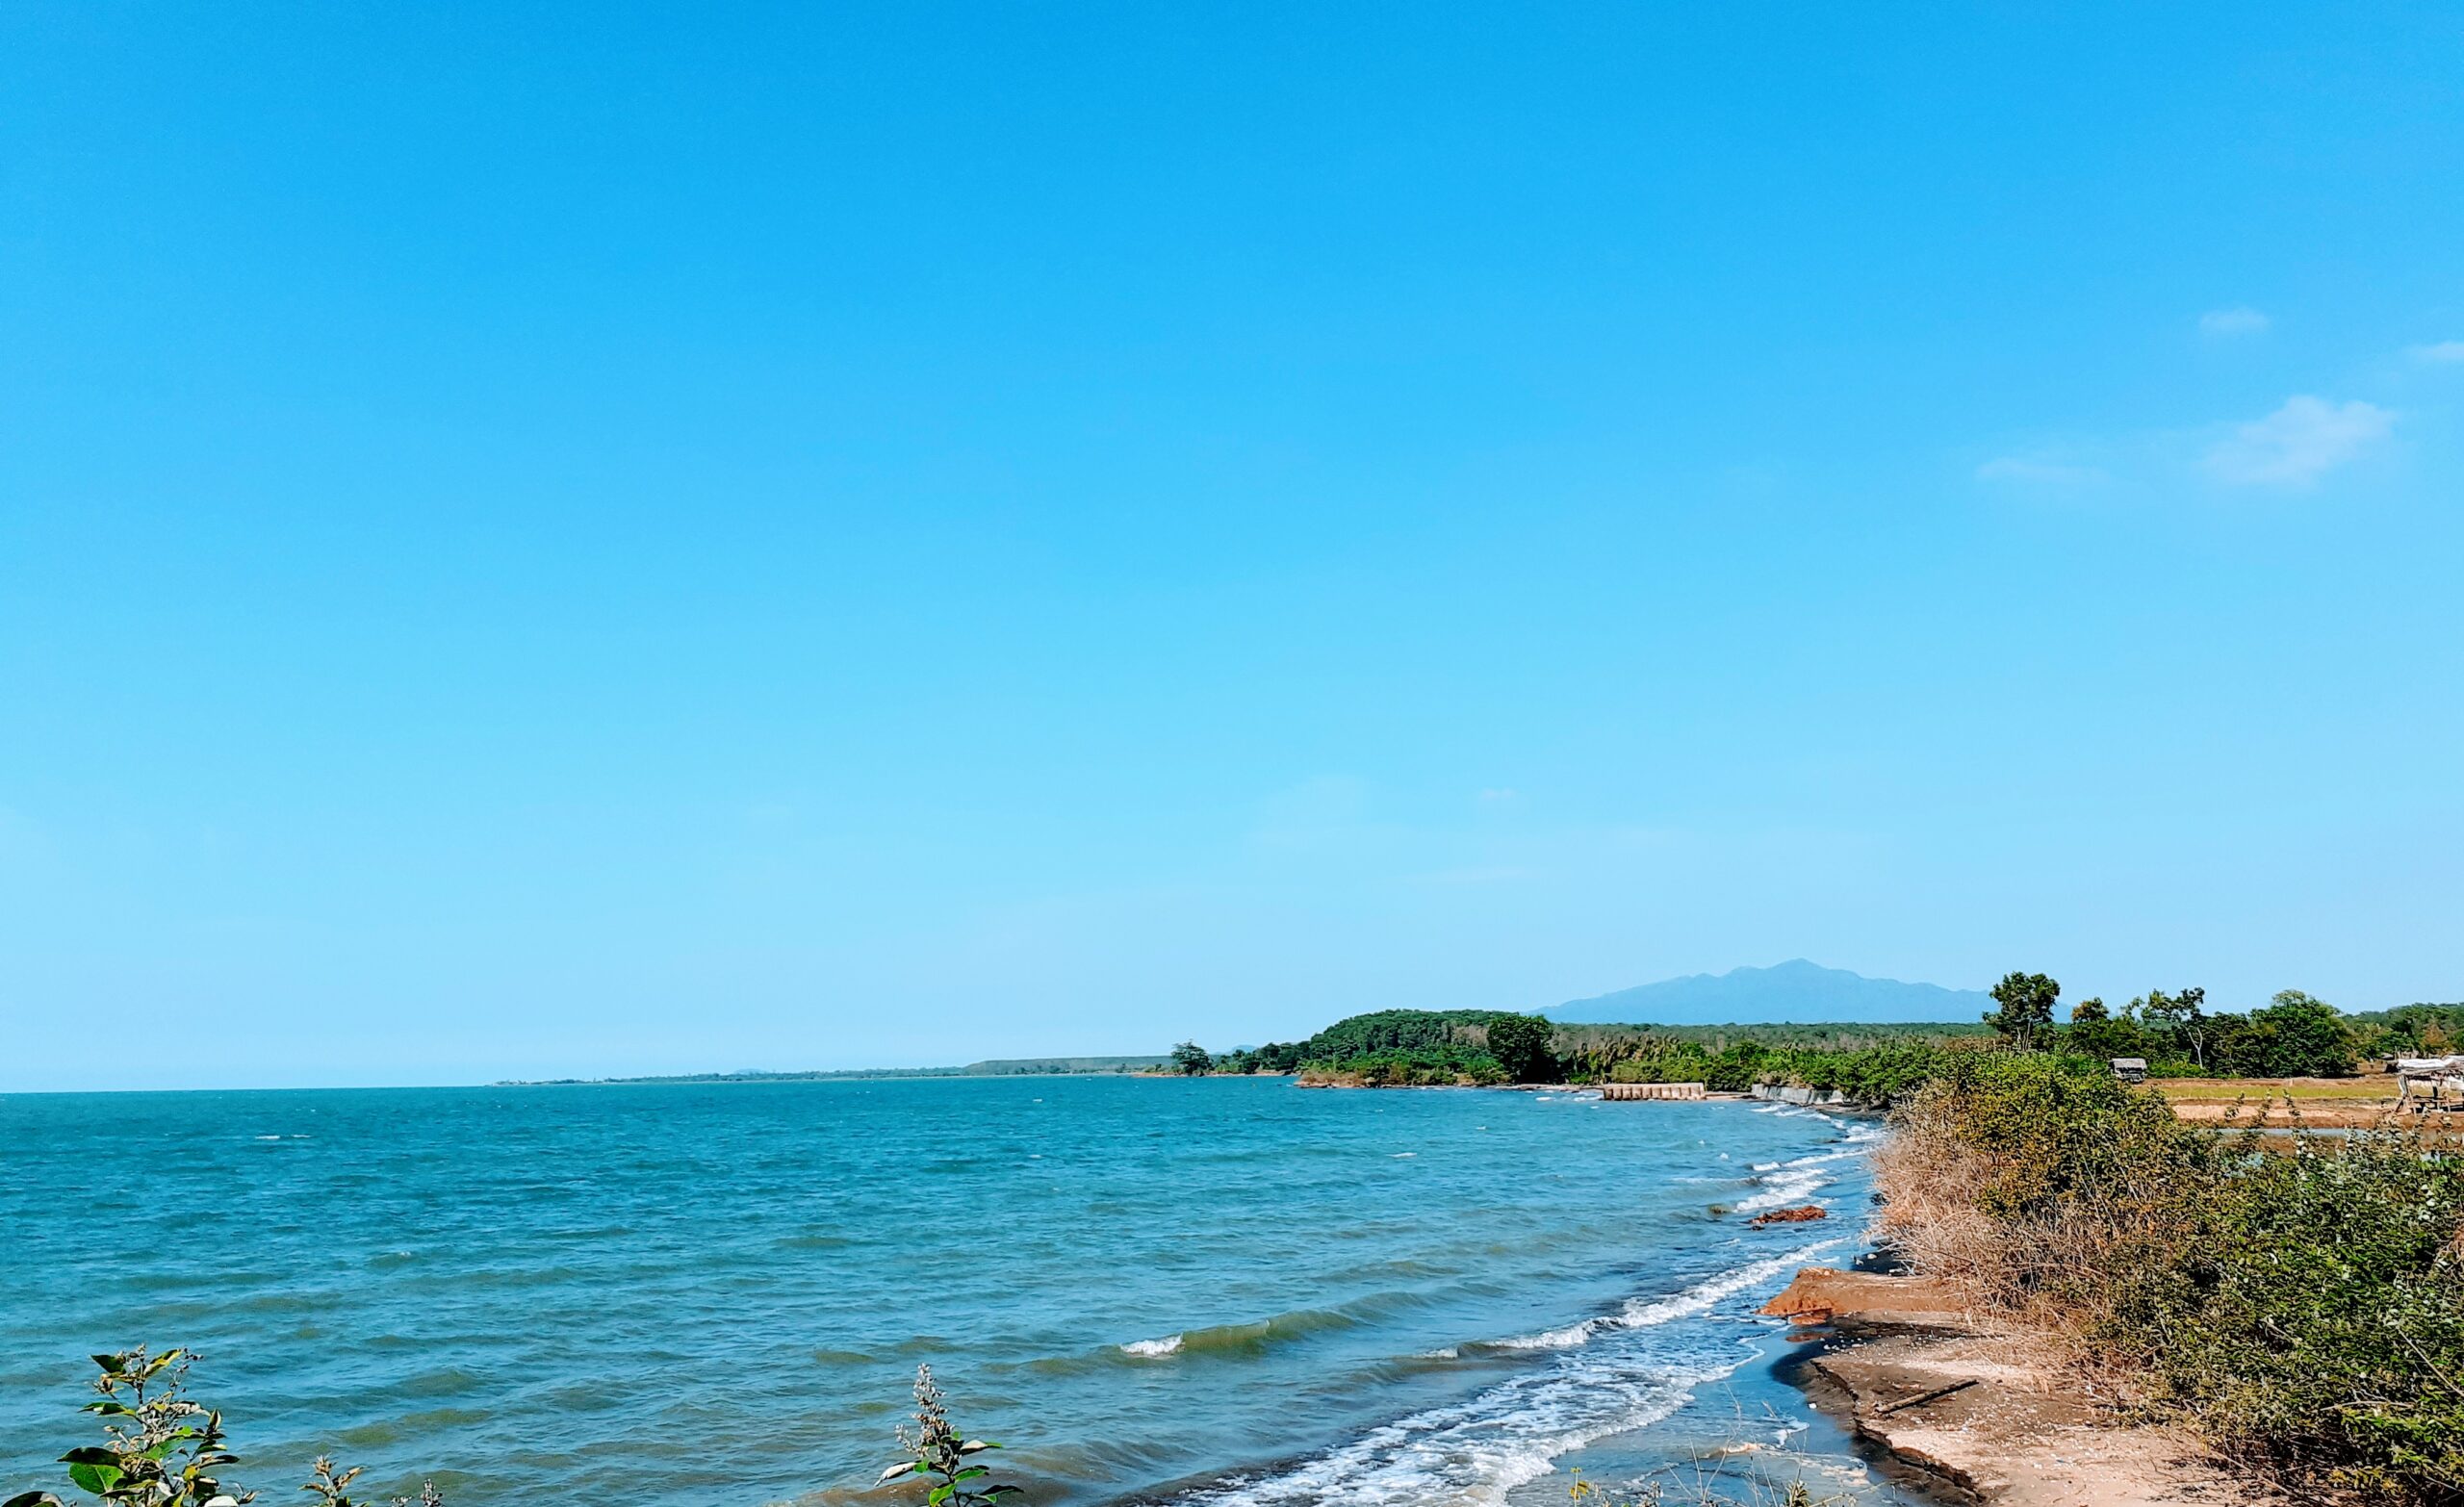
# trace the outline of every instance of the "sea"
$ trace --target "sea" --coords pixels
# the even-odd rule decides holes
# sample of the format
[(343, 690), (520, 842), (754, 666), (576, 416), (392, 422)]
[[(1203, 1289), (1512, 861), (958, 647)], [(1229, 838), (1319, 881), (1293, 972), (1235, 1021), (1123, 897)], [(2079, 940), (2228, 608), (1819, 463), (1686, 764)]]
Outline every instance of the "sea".
[[(1802, 1349), (1755, 1311), (1802, 1264), (1853, 1262), (1866, 1210), (1872, 1123), (1776, 1104), (1609, 1102), (1577, 1091), (1305, 1089), (1286, 1079), (1081, 1077), (0, 1096), (0, 1496), (60, 1483), (59, 1453), (93, 1440), (89, 1354), (143, 1343), (192, 1349), (192, 1393), (220, 1410), (242, 1463), (227, 1477), (283, 1501), (321, 1452), (367, 1469), (358, 1486), (380, 1500), (432, 1479), (456, 1507), (557, 1499), (744, 1507), (921, 1502), (920, 1487), (875, 1486), (927, 1364), (962, 1430), (1005, 1446), (989, 1458), (1034, 1507), (1563, 1503), (1577, 1479), (1621, 1494), (1715, 1484), (1768, 1500), (1801, 1478), (1816, 1497), (1883, 1504), (1904, 1499), (1787, 1381)], [(1754, 1228), (1757, 1211), (1822, 1202), (1830, 1220)]]

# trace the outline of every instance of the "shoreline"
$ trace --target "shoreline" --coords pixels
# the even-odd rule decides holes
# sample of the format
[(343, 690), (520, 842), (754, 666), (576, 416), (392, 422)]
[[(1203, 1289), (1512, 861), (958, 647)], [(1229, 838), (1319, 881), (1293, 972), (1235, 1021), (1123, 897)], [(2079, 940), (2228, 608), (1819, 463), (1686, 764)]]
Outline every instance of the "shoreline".
[(1760, 1312), (1797, 1322), (1792, 1338), (1819, 1342), (1783, 1367), (1808, 1399), (1895, 1470), (1950, 1500), (2005, 1507), (2218, 1507), (2224, 1503), (2289, 1502), (2273, 1485), (2233, 1468), (2182, 1429), (2125, 1418), (2120, 1398), (2059, 1356), (2043, 1338), (2017, 1327), (1983, 1322), (1938, 1279), (1877, 1271), (1807, 1267)]

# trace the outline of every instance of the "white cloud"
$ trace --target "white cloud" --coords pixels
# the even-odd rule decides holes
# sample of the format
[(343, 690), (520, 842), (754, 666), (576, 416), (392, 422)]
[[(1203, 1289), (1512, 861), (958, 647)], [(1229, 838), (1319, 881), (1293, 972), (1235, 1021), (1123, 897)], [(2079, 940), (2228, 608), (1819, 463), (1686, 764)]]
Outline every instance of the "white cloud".
[(2411, 350), (2412, 359), (2424, 364), (2440, 365), (2464, 363), (2464, 340), (2449, 340), (2414, 346)]
[(2264, 419), (2236, 425), (2209, 447), (2201, 463), (2212, 475), (2231, 485), (2307, 486), (2329, 471), (2351, 460), (2392, 434), (2396, 414), (2366, 401), (2336, 403), (2312, 396), (2295, 396)]
[(2198, 326), (2202, 334), (2212, 337), (2234, 337), (2263, 333), (2271, 327), (2272, 319), (2264, 313), (2246, 305), (2208, 311), (2199, 318)]
[(1978, 480), (2039, 486), (2092, 486), (2104, 484), (2110, 477), (2102, 468), (2039, 457), (2004, 456), (1986, 461), (1976, 469), (1975, 475)]

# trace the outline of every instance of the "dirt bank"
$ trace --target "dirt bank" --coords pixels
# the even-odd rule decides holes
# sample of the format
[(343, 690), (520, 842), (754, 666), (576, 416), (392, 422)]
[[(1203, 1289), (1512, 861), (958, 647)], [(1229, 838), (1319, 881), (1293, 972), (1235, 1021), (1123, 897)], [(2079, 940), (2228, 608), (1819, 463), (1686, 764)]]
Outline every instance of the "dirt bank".
[(2116, 1399), (2081, 1369), (2063, 1365), (2034, 1337), (1977, 1323), (1948, 1286), (1932, 1280), (1807, 1268), (1763, 1312), (1798, 1321), (1797, 1336), (1827, 1341), (1806, 1365), (1809, 1396), (1871, 1446), (1971, 1500), (2010, 1507), (2201, 1507), (2283, 1501), (2272, 1490), (2230, 1470), (2185, 1434), (2121, 1419)]

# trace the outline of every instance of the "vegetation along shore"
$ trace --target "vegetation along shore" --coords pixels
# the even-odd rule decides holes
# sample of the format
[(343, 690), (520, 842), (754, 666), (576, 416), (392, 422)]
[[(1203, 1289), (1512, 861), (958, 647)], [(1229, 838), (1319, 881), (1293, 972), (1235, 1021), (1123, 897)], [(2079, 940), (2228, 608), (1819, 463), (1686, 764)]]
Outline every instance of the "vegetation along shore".
[[(1716, 1090), (1786, 1086), (1839, 1092), (1846, 1103), (1889, 1111), (1893, 1132), (1877, 1161), (1878, 1234), (1902, 1284), (1863, 1288), (1846, 1325), (1813, 1271), (1775, 1307), (1862, 1339), (1812, 1367), (1870, 1439), (1971, 1494), (2014, 1501), (2164, 1502), (2271, 1495), (2451, 1506), (2464, 1500), (2464, 1164), (2445, 1115), (2410, 1114), (2378, 1059), (2447, 1053), (2464, 1041), (2464, 1006), (2426, 1004), (2352, 1016), (2295, 990), (2246, 1012), (2208, 1011), (2202, 990), (2154, 991), (2116, 1008), (2084, 1000), (2058, 1021), (2059, 983), (2043, 975), (2010, 974), (1979, 1027), (1558, 1027), (1532, 1016), (1393, 1010), (1344, 1020), (1303, 1042), (1210, 1059), (1186, 1042), (1174, 1055), (1183, 1071), (1297, 1070), (1306, 1082), (1362, 1085), (1700, 1082)], [(2114, 1060), (2138, 1060), (2154, 1084), (2124, 1082)]]
[(1772, 1309), (1859, 1340), (1815, 1361), (1861, 1433), (1981, 1495), (2014, 1503), (2216, 1500), (2220, 1469), (2238, 1480), (2225, 1497), (2453, 1504), (2464, 1488), (2464, 1163), (2435, 1123), (2391, 1116), (2360, 1132), (2276, 1136), (2255, 1115), (2224, 1134), (2176, 1113), (2161, 1089), (2127, 1085), (2090, 1060), (2053, 1052), (1958, 1053), (1892, 1112), (1893, 1134), (1876, 1158), (1880, 1237), (1909, 1275), (1881, 1281), (1809, 1270)]
[[(1192, 1041), (1173, 1048), (1169, 1070), (1187, 1074), (1297, 1074), (1304, 1083), (1382, 1086), (1697, 1082), (1725, 1092), (1775, 1085), (1839, 1093), (1848, 1104), (1884, 1108), (1937, 1078), (1947, 1060), (1981, 1048), (2047, 1053), (2094, 1060), (2138, 1060), (2147, 1077), (2184, 1084), (2240, 1082), (2247, 1091), (2283, 1093), (2279, 1079), (2361, 1080), (2370, 1065), (2389, 1056), (2442, 1053), (2464, 1044), (2464, 1004), (2423, 1004), (2354, 1015), (2291, 989), (2247, 1011), (2208, 1010), (2203, 989), (2154, 990), (2114, 1008), (2092, 997), (2062, 1010), (2059, 983), (2045, 975), (2012, 973), (1991, 991), (1995, 1008), (1975, 1024), (1750, 1024), (1681, 1026), (1565, 1023), (1510, 1011), (1391, 1009), (1348, 1017), (1303, 1040), (1213, 1054)], [(2189, 1086), (2177, 1096), (2217, 1103), (2216, 1094)], [(2355, 1093), (2313, 1091), (2308, 1096), (2352, 1101)]]

